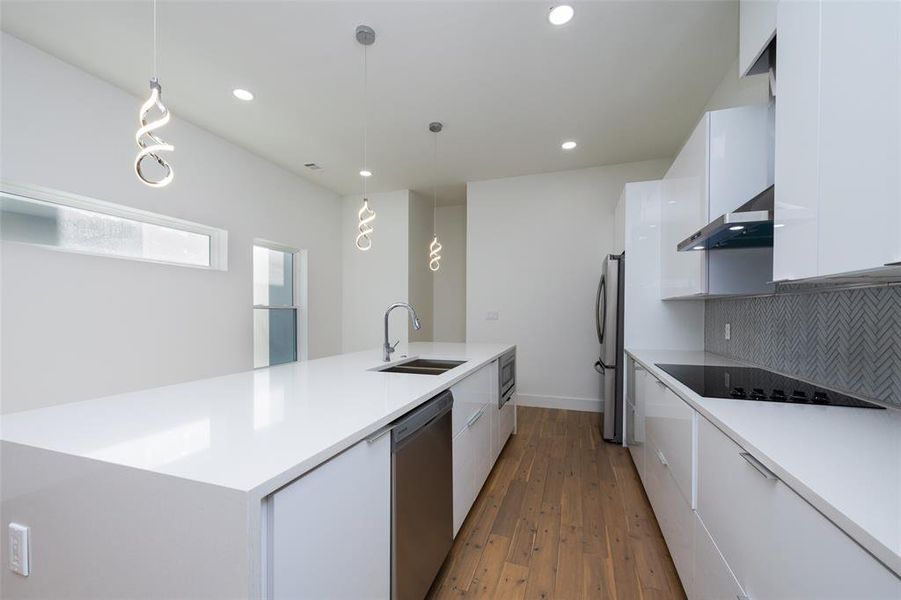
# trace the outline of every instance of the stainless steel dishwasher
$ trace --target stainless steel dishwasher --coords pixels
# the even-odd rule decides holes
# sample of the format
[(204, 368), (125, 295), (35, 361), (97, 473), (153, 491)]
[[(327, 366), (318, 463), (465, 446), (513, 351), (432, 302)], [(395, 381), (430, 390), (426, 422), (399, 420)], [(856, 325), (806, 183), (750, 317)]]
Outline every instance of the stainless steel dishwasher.
[(452, 428), (451, 413), (453, 397), (450, 391), (445, 391), (400, 420), (392, 429), (392, 599), (397, 600), (423, 600), (451, 547), (453, 541)]

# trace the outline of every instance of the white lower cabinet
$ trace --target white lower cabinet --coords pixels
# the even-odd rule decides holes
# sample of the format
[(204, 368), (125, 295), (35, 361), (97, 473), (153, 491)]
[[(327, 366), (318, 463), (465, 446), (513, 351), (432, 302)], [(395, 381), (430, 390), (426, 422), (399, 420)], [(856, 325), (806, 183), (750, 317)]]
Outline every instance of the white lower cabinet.
[(694, 525), (693, 539), (694, 543), (694, 571), (693, 575), (694, 589), (693, 597), (701, 600), (742, 599), (746, 596), (731, 570), (713, 540), (696, 513), (692, 517)]
[(514, 431), (516, 415), (515, 400), (515, 396), (500, 408), (495, 407), (496, 425), (494, 430), (496, 434), (493, 438), (492, 446), (493, 460), (497, 460), (507, 441)]
[(637, 366), (633, 372), (634, 383), (627, 402), (627, 443), (688, 598), (692, 599), (813, 600), (828, 599), (901, 600), (901, 580), (752, 456), (691, 407), (652, 374)]
[(484, 406), (493, 401), (496, 407), (497, 401), (497, 377), (498, 363), (494, 361), (478, 370), (455, 384), (450, 388), (454, 398), (452, 414), (452, 431), (454, 436), (458, 435), (464, 428), (470, 417)]
[(901, 579), (898, 578), (780, 480), (770, 471), (705, 419), (700, 419), (698, 445), (698, 515), (746, 594), (755, 600), (788, 598), (811, 599), (901, 599)]
[(694, 411), (690, 406), (659, 380), (649, 374), (645, 389), (645, 426), (648, 438), (653, 441), (655, 447), (653, 451), (659, 460), (663, 461), (689, 505), (693, 506), (693, 461)]
[(454, 396), (453, 417), (453, 530), (456, 535), (484, 484), (504, 445), (515, 426), (515, 400), (506, 403), (503, 409), (498, 409), (498, 361), (493, 361), (450, 388)]
[(453, 508), (454, 535), (455, 537), (490, 472), (493, 463), (491, 445), (491, 414), (497, 408), (485, 403), (468, 417), (462, 430), (453, 438)]
[(638, 366), (636, 362), (630, 358), (627, 362), (627, 379), (625, 437), (634, 464), (641, 480), (646, 484), (645, 466), (647, 453), (646, 446), (645, 406), (646, 398), (646, 387), (650, 382), (652, 378), (643, 367)]
[(646, 451), (645, 472), (645, 488), (658, 522), (684, 588), (689, 598), (694, 598), (693, 557), (694, 534), (693, 513), (690, 504), (682, 494), (662, 453), (650, 436), (645, 446)]
[(277, 599), (387, 599), (390, 595), (391, 520), (391, 435), (384, 435), (372, 442), (362, 441), (270, 496), (265, 503), (266, 527), (267, 597)]

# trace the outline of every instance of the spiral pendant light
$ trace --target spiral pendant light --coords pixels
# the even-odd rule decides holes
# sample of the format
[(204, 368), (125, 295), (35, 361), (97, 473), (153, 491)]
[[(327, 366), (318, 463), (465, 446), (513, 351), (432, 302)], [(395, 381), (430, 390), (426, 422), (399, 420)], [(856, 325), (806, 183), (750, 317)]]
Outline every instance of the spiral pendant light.
[(362, 164), (360, 174), (362, 185), (362, 205), (358, 213), (357, 234), (355, 244), (360, 251), (368, 251), (372, 246), (372, 241), (370, 236), (374, 230), (372, 224), (376, 216), (375, 212), (370, 209), (367, 194), (367, 180), (372, 174), (367, 164), (367, 93), (368, 81), (367, 58), (367, 47), (373, 44), (375, 40), (375, 32), (370, 26), (360, 25), (355, 29), (355, 39), (363, 46), (363, 91), (362, 96), (363, 106), (362, 157)]
[[(174, 174), (172, 167), (159, 153), (174, 151), (174, 146), (162, 140), (155, 131), (167, 124), (170, 119), (170, 113), (161, 100), (162, 89), (158, 79), (157, 54), (157, 0), (153, 0), (153, 75), (150, 81), (150, 96), (142, 105), (139, 112), (139, 118), (140, 126), (135, 135), (135, 141), (140, 149), (134, 161), (134, 170), (139, 180), (148, 186), (156, 188), (164, 187), (172, 181)], [(144, 172), (143, 165), (146, 159), (150, 159), (157, 163), (166, 173), (160, 178), (156, 179), (151, 177)], [(151, 119), (150, 114), (154, 108), (159, 116)]]
[(443, 124), (439, 122), (433, 122), (429, 124), (429, 131), (434, 134), (434, 163), (433, 186), (433, 239), (429, 248), (429, 267), (431, 271), (436, 272), (440, 269), (440, 263), (442, 246), (438, 240), (437, 225), (437, 191), (436, 182), (438, 167), (438, 134), (443, 130)]

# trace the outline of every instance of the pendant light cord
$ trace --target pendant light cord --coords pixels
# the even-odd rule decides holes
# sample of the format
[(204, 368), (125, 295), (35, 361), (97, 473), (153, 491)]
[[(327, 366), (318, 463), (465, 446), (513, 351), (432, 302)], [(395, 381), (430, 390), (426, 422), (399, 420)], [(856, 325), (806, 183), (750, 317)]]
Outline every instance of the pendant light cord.
[(153, 0), (153, 79), (158, 80), (158, 58), (157, 28), (157, 0)]
[(437, 185), (438, 163), (438, 132), (434, 132), (434, 150), (433, 183), (433, 234), (437, 239)]
[[(367, 161), (368, 122), (368, 76), (367, 53), (367, 46), (363, 45), (363, 56), (362, 60), (363, 64), (363, 121), (362, 144), (362, 163), (361, 170), (368, 170)], [(367, 181), (368, 177), (361, 177), (362, 181), (362, 187), (364, 200), (366, 199), (367, 191)]]

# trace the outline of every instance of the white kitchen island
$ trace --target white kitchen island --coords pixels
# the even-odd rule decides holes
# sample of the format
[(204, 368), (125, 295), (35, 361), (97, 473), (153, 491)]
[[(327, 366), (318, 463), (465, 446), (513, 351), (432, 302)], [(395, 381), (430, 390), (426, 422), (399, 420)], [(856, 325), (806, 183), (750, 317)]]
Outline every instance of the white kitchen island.
[[(4, 569), (0, 590), (3, 598), (89, 597), (172, 598), (240, 598), (272, 596), (268, 561), (267, 499), (302, 476), (357, 445), (424, 402), (490, 365), (514, 346), (495, 344), (416, 343), (399, 348), (396, 363), (415, 357), (467, 361), (438, 376), (377, 372), (385, 365), (376, 349), (6, 415), (0, 421), (3, 526), (17, 522), (30, 527), (30, 574), (27, 578)], [(8, 563), (8, 544), (2, 544), (4, 565)], [(485, 406), (489, 405), (491, 389), (485, 388)], [(339, 545), (321, 551), (338, 551)]]

